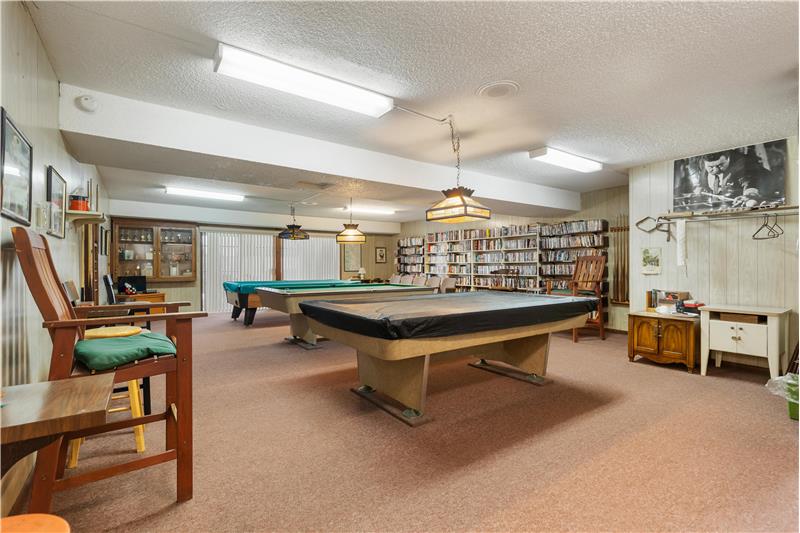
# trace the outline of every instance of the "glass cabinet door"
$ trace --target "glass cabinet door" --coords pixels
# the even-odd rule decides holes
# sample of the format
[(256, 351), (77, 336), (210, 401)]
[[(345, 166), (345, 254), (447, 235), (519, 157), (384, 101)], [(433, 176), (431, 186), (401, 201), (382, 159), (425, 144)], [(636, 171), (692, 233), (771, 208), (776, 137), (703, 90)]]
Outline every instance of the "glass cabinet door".
[(159, 269), (158, 278), (190, 278), (194, 276), (193, 267), (193, 230), (189, 228), (178, 228), (160, 227), (159, 232)]
[(154, 233), (153, 228), (128, 226), (120, 226), (118, 230), (118, 276), (145, 276), (152, 277), (154, 273)]

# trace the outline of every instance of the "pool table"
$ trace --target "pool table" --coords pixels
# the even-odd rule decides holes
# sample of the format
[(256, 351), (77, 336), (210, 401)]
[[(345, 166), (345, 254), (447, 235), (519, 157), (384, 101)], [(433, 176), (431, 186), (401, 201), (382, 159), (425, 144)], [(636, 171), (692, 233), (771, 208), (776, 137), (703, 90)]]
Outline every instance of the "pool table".
[(333, 300), (340, 301), (374, 299), (390, 295), (398, 300), (409, 296), (433, 293), (434, 288), (422, 286), (393, 284), (374, 284), (358, 283), (357, 285), (322, 287), (287, 287), (283, 288), (267, 287), (258, 287), (256, 291), (260, 297), (261, 305), (287, 313), (290, 317), (291, 336), (286, 339), (307, 349), (316, 347), (317, 337), (299, 306), (302, 302), (317, 300)]
[[(316, 301), (299, 303), (313, 331), (356, 349), (360, 386), (351, 390), (409, 425), (416, 426), (430, 420), (424, 416), (429, 363), (431, 358), (449, 355), (473, 355), (480, 360), (469, 365), (474, 367), (535, 384), (543, 384), (546, 373), (551, 333), (583, 326), (590, 315), (597, 307), (597, 300), (593, 298), (487, 291), (477, 292), (416, 296), (403, 299), (386, 298), (367, 301)], [(487, 362), (487, 360), (503, 362), (502, 366)]]
[(257, 287), (291, 288), (296, 287), (323, 287), (360, 285), (359, 281), (332, 279), (328, 280), (280, 280), (258, 281), (225, 281), (223, 285), (228, 303), (233, 305), (231, 317), (234, 320), (238, 319), (242, 311), (245, 310), (244, 326), (252, 325), (257, 308), (262, 306), (261, 301), (256, 291)]

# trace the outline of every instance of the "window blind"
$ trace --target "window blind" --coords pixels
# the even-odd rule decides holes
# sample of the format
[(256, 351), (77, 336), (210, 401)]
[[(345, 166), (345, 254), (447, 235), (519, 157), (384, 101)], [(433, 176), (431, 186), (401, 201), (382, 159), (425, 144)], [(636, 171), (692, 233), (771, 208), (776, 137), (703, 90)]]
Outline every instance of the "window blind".
[(282, 277), (287, 280), (318, 279), (338, 279), (340, 275), (339, 246), (336, 242), (334, 236), (312, 236), (307, 240), (282, 240)]
[(205, 230), (201, 227), (202, 289), (202, 309), (208, 312), (220, 312), (230, 310), (222, 287), (223, 281), (259, 281), (275, 279), (275, 234), (257, 232)]

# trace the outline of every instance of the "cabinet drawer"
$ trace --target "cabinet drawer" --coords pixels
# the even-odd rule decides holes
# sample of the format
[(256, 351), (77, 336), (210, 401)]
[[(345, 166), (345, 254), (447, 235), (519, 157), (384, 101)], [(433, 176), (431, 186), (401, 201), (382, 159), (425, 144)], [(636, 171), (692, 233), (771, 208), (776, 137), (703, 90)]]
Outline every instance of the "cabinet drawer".
[(737, 344), (736, 337), (738, 336), (737, 323), (717, 320), (711, 320), (709, 323), (709, 349), (737, 353)]
[(740, 339), (737, 343), (737, 353), (765, 357), (767, 356), (767, 324), (736, 323), (736, 329), (737, 335)]

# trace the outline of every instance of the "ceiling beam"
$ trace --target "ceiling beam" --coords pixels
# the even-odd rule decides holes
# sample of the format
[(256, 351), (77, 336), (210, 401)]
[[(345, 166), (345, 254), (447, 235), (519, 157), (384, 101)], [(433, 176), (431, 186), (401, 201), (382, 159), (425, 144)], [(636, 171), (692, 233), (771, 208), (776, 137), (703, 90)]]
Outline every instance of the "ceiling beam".
[[(59, 110), (60, 128), (65, 131), (255, 162), (434, 191), (450, 188), (455, 185), (453, 167), (427, 163), (387, 154), (250, 125), (197, 113), (126, 98), (62, 83)], [(476, 197), (572, 211), (580, 210), (580, 193), (466, 170), (462, 172), (462, 185), (476, 189)], [(97, 106), (94, 112), (83, 111), (76, 104), (78, 98), (85, 95), (93, 97)]]

